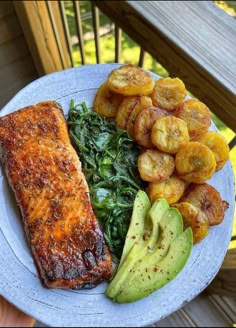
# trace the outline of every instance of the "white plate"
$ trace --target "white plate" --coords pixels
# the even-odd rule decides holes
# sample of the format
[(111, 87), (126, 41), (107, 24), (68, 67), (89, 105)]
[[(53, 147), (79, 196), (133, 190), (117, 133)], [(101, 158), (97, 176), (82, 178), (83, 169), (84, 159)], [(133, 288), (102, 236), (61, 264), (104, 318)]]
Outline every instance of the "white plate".
[[(226, 212), (225, 218), (221, 224), (210, 228), (209, 235), (199, 244), (194, 246), (191, 256), (183, 270), (176, 278), (163, 288), (142, 300), (129, 304), (116, 304), (103, 295), (106, 287), (106, 283), (101, 284), (92, 290), (71, 291), (46, 289), (41, 284), (25, 239), (18, 209), (3, 172), (0, 172), (0, 287), (0, 293), (7, 299), (23, 311), (49, 326), (78, 326), (89, 327), (142, 326), (149, 325), (172, 313), (197, 296), (211, 281), (219, 270), (225, 255), (231, 236), (233, 218), (234, 196), (234, 179), (231, 165), (228, 161), (223, 169), (216, 173), (209, 183), (216, 187), (224, 200), (228, 201), (230, 205)], [(91, 108), (94, 96), (98, 87), (106, 80), (110, 71), (118, 66), (117, 64), (101, 64), (84, 66), (50, 74), (35, 81), (20, 91), (0, 112), (1, 116), (5, 115), (25, 106), (48, 100), (58, 100), (67, 115), (70, 100), (73, 99), (77, 102), (86, 101)], [(157, 75), (153, 75), (157, 80)]]

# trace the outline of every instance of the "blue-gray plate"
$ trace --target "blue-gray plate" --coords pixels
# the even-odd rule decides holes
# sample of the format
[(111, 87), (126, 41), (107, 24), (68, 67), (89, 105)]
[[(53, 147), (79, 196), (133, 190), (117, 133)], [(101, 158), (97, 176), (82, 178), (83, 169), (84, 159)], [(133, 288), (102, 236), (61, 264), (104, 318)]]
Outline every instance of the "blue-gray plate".
[[(38, 276), (30, 251), (25, 239), (20, 215), (13, 195), (8, 185), (4, 172), (0, 170), (0, 294), (23, 311), (49, 326), (55, 326), (110, 327), (147, 326), (174, 312), (202, 292), (216, 275), (223, 261), (231, 236), (234, 207), (234, 178), (231, 164), (229, 160), (222, 169), (216, 173), (208, 182), (218, 190), (224, 200), (228, 201), (229, 205), (222, 223), (209, 229), (209, 235), (200, 243), (194, 246), (190, 257), (186, 265), (179, 275), (164, 287), (142, 300), (128, 304), (115, 304), (103, 294), (106, 287), (105, 281), (92, 290), (62, 290), (48, 289), (43, 287)], [(86, 101), (89, 107), (92, 107), (94, 97), (98, 87), (106, 80), (110, 71), (118, 66), (118, 64), (102, 64), (82, 66), (50, 74), (36, 80), (20, 91), (0, 112), (0, 117), (25, 106), (35, 104), (40, 101), (55, 100), (61, 104), (66, 116), (68, 111), (70, 99), (74, 99), (76, 103)], [(160, 78), (153, 74), (155, 79)], [(211, 129), (215, 129), (213, 124)]]

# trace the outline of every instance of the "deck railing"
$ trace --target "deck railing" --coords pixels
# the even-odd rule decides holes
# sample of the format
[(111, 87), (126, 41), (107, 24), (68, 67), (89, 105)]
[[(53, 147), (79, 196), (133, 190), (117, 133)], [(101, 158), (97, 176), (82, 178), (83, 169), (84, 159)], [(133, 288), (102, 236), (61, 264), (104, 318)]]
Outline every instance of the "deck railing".
[[(235, 22), (233, 18), (224, 13), (209, 1), (193, 2), (165, 2), (156, 3), (152, 1), (91, 1), (91, 14), (93, 27), (96, 58), (97, 63), (101, 62), (101, 44), (99, 19), (101, 10), (114, 22), (114, 35), (115, 39), (114, 62), (120, 62), (121, 44), (121, 28), (140, 45), (140, 55), (137, 64), (143, 67), (145, 52), (149, 53), (169, 71), (170, 75), (178, 76), (183, 79), (189, 91), (206, 103), (217, 116), (234, 131), (236, 130), (235, 110), (236, 98), (236, 78), (234, 73), (236, 69), (236, 64), (234, 60), (235, 46)], [(77, 46), (80, 54), (81, 64), (86, 64), (86, 56), (84, 46), (85, 41), (82, 26), (82, 20), (84, 16), (81, 12), (80, 8), (82, 1), (20, 1), (16, 1), (15, 6), (21, 22), (39, 74), (43, 74), (60, 69), (76, 66), (68, 21), (66, 14), (65, 3), (72, 3), (74, 11), (74, 17), (78, 42)], [(198, 87), (204, 84), (204, 88)]]
[[(75, 59), (76, 46), (80, 56), (79, 64), (86, 64), (87, 60), (85, 48), (85, 36), (82, 23), (87, 16), (92, 20), (94, 44), (96, 63), (102, 63), (101, 57), (100, 16), (102, 11), (112, 22), (112, 27), (110, 31), (114, 36), (114, 62), (120, 62), (122, 50), (122, 33), (127, 33), (140, 47), (139, 57), (136, 65), (145, 66), (145, 55), (149, 54), (157, 61), (167, 69), (171, 76), (177, 76), (183, 79), (189, 91), (208, 105), (211, 110), (232, 130), (232, 138), (229, 142), (229, 147), (235, 151), (236, 139), (235, 135), (236, 127), (236, 62), (235, 58), (236, 50), (236, 20), (226, 14), (209, 1), (195, 1), (187, 2), (167, 1), (163, 2), (147, 1), (87, 1), (91, 9), (88, 13), (81, 12), (81, 1), (14, 1), (14, 5), (21, 24), (38, 73), (41, 75), (78, 65)], [(75, 46), (72, 40), (65, 4), (70, 3), (74, 11), (74, 24), (77, 41)], [(225, 264), (228, 270), (230, 261), (235, 266), (235, 250), (229, 254), (230, 260), (226, 257)]]

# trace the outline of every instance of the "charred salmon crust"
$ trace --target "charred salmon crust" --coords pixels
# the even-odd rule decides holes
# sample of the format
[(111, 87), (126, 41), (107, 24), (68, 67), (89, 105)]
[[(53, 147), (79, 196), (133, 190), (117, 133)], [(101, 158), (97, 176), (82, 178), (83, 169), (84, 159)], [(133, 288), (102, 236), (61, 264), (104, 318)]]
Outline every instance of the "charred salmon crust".
[(110, 253), (105, 243), (103, 234), (92, 208), (89, 195), (88, 186), (83, 174), (79, 158), (71, 144), (64, 115), (59, 105), (53, 101), (46, 101), (19, 110), (0, 118), (0, 131), (1, 163), (5, 171), (6, 176), (13, 191), (21, 213), (25, 233), (35, 261), (39, 274), (44, 285), (51, 288), (71, 288), (92, 287), (102, 281), (111, 277), (112, 273), (112, 262)]

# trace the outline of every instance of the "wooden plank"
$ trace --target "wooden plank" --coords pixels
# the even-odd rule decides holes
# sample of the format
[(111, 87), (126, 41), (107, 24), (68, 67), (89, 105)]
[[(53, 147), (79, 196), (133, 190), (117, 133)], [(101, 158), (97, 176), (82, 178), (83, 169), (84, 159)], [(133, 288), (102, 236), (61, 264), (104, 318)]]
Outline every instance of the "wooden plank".
[(222, 297), (218, 295), (212, 295), (208, 297), (211, 301), (220, 312), (224, 313), (225, 316), (229, 319), (231, 323), (235, 323), (236, 321), (236, 298), (228, 297)]
[(23, 33), (14, 9), (13, 3), (10, 1), (1, 1), (0, 20), (0, 109), (23, 87), (38, 76), (26, 43), (24, 38)]
[(0, 79), (0, 86), (1, 94), (2, 94), (13, 87), (14, 83), (21, 80), (24, 81), (25, 77), (27, 80), (29, 76), (35, 77), (35, 69), (31, 59), (30, 55), (27, 55), (27, 56), (1, 68), (0, 73), (1, 78)]
[(187, 315), (184, 309), (181, 309), (177, 311), (156, 323), (153, 324), (152, 327), (197, 327), (195, 322)]
[(207, 288), (206, 291), (208, 294), (212, 294), (224, 296), (233, 297), (236, 295), (236, 273), (235, 269), (233, 270), (220, 270), (216, 277)]
[(73, 4), (75, 13), (75, 17), (77, 33), (78, 38), (79, 42), (79, 48), (81, 59), (82, 65), (86, 64), (85, 63), (85, 53), (84, 46), (83, 31), (82, 26), (80, 9), (80, 5), (79, 1), (77, 1), (73, 2)]
[[(236, 248), (232, 248), (228, 250), (224, 260), (223, 262), (222, 269), (227, 270), (235, 269), (236, 270)], [(235, 273), (235, 282), (236, 280), (236, 272)]]
[(143, 67), (144, 64), (145, 52), (143, 49), (144, 48), (140, 48), (140, 54), (139, 59), (138, 66)]
[[(20, 36), (2, 44), (0, 44), (0, 69), (4, 66), (16, 61), (17, 60), (26, 56), (29, 52), (28, 48), (23, 35), (20, 35)], [(0, 32), (1, 34), (1, 29)]]
[(229, 148), (232, 149), (235, 145), (236, 147), (236, 135), (229, 143)]
[(229, 311), (230, 315), (223, 309), (218, 307), (209, 297), (204, 294), (201, 294), (194, 299), (179, 310), (167, 317), (161, 320), (153, 325), (155, 327), (232, 327), (232, 323), (231, 312)]
[(63, 27), (61, 23), (61, 16), (58, 1), (48, 1), (46, 2), (49, 14), (57, 45), (59, 54), (61, 59), (62, 65), (64, 69), (71, 67), (67, 46), (66, 38)]
[(13, 13), (14, 12), (14, 8), (12, 2), (13, 1), (1, 1), (0, 19), (1, 19), (6, 16)]
[(236, 130), (236, 122), (235, 118), (236, 108), (236, 63), (235, 59), (236, 47), (236, 23), (234, 19), (219, 9), (210, 1), (138, 1), (95, 1), (97, 6), (111, 19), (117, 24), (146, 51), (156, 59), (169, 71), (171, 76), (178, 76), (184, 81), (188, 89), (197, 97), (207, 104), (212, 111), (221, 118), (221, 120), (234, 130)]
[[(224, 296), (220, 298), (224, 301), (224, 306), (226, 309), (227, 314), (231, 319), (232, 322), (236, 323), (236, 295), (233, 296), (235, 297), (226, 297)], [(213, 297), (218, 297), (219, 299), (219, 296), (215, 296)]]
[(18, 36), (22, 35), (22, 30), (18, 21), (16, 17), (15, 12), (12, 12), (12, 13), (8, 15), (1, 18), (0, 21), (0, 44), (10, 41), (15, 38), (20, 37)]
[(236, 247), (229, 249), (228, 250), (220, 270), (216, 276), (207, 288), (206, 292), (210, 294), (215, 294), (225, 296), (230, 296), (232, 297), (236, 295)]
[(201, 294), (191, 302), (185, 305), (184, 309), (196, 324), (199, 327), (232, 327), (232, 323), (231, 318), (228, 317), (227, 313), (226, 313), (217, 307), (215, 305), (211, 300), (211, 299), (204, 294)]
[(73, 68), (75, 65), (73, 57), (73, 53), (71, 40), (69, 28), (67, 19), (65, 10), (65, 6), (64, 1), (58, 1), (59, 7), (60, 8), (61, 20), (63, 24), (64, 33), (66, 41), (67, 48), (70, 60), (70, 63)]
[(96, 59), (98, 65), (101, 61), (100, 56), (100, 30), (99, 9), (94, 5), (92, 5), (92, 16), (93, 20), (94, 36), (95, 45), (96, 55)]
[[(17, 80), (13, 81), (11, 85), (6, 86), (2, 88), (1, 87), (0, 100), (0, 111), (14, 95), (24, 87), (38, 77), (38, 76), (35, 70), (29, 73)], [(1, 77), (1, 72), (0, 75)]]
[(45, 1), (15, 1), (13, 2), (27, 42), (29, 48), (36, 68), (39, 74), (42, 75), (59, 70), (63, 69), (63, 67), (58, 50), (55, 38), (51, 24), (49, 15)]
[(121, 52), (121, 43), (122, 31), (115, 23), (115, 63), (119, 63), (120, 62)]

